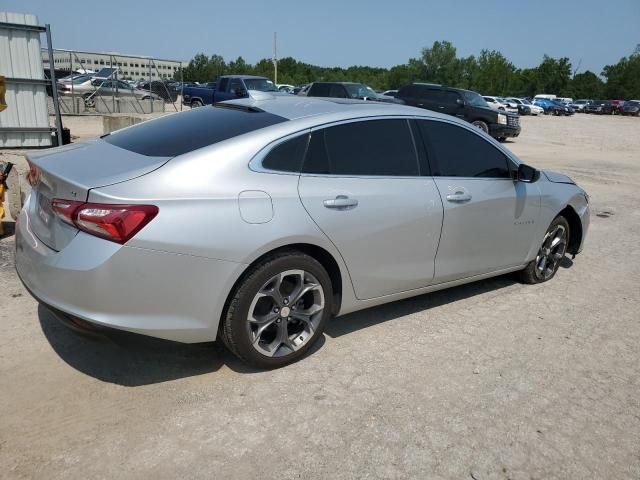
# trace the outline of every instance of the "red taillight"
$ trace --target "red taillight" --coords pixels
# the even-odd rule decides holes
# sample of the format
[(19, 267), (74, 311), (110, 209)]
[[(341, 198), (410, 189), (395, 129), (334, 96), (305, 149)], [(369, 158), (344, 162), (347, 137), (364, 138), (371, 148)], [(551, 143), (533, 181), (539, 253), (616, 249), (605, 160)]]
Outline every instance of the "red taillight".
[(156, 216), (159, 210), (155, 205), (128, 205), (88, 203), (72, 201), (61, 199), (53, 199), (51, 203), (53, 211), (65, 222), (75, 225), (78, 229), (99, 237), (122, 244), (127, 242)]
[(40, 181), (41, 176), (41, 172), (39, 168), (32, 163), (33, 162), (28, 161), (29, 170), (26, 175), (26, 179), (30, 186), (34, 187), (38, 185)]

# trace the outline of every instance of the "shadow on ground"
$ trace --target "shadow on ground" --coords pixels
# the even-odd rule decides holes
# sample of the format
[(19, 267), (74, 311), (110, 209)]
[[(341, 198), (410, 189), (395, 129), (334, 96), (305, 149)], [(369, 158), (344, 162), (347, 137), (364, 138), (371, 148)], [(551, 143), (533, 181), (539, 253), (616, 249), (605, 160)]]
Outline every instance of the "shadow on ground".
[(325, 329), (325, 333), (333, 338), (339, 337), (353, 332), (419, 312), (478, 295), (508, 287), (516, 283), (512, 275), (505, 275), (493, 278), (418, 296), (353, 313), (332, 320)]
[[(100, 380), (125, 386), (138, 386), (215, 372), (224, 365), (238, 373), (259, 373), (263, 371), (248, 366), (227, 350), (221, 342), (193, 344), (184, 344), (113, 330), (89, 335), (81, 334), (62, 324), (50, 310), (40, 304), (38, 312), (43, 332), (54, 350), (67, 364), (84, 373)], [(349, 314), (329, 322), (325, 330), (328, 337), (337, 338), (376, 325), (453, 302), (511, 286), (516, 283), (512, 275), (506, 275), (427, 294)], [(322, 336), (304, 357), (312, 355), (322, 347), (325, 341)], [(571, 261), (567, 258), (562, 266), (570, 269)]]

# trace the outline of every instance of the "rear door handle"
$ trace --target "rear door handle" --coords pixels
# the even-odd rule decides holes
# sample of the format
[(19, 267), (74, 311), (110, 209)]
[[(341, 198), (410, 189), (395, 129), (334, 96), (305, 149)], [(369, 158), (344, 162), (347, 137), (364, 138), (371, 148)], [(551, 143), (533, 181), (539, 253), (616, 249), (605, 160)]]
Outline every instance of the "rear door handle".
[(462, 192), (455, 192), (457, 193), (447, 195), (446, 197), (447, 201), (451, 202), (458, 203), (466, 202), (471, 200), (472, 196), (466, 193)]
[(323, 202), (326, 208), (335, 209), (340, 209), (342, 210), (354, 208), (358, 205), (358, 200), (350, 198), (345, 195), (339, 195), (332, 199), (328, 199)]

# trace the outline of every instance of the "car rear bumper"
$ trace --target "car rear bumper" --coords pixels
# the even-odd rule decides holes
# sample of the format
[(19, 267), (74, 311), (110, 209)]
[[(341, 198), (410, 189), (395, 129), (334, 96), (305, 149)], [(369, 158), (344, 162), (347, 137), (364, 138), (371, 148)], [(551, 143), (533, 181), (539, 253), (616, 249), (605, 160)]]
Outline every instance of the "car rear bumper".
[(64, 313), (99, 325), (170, 340), (191, 343), (215, 340), (219, 321), (229, 290), (245, 266), (238, 263), (118, 245), (81, 232), (61, 251), (57, 252), (42, 244), (30, 229), (28, 217), (23, 209), (16, 226), (16, 270), (21, 280), (36, 299), (49, 306)]

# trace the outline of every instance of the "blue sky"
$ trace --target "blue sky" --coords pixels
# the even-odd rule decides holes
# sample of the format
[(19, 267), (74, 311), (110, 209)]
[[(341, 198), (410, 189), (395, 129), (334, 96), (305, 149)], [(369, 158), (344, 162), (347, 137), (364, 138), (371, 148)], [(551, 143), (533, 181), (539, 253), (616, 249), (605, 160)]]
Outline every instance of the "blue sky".
[(484, 48), (499, 50), (519, 68), (538, 65), (544, 54), (569, 57), (575, 67), (582, 60), (579, 72), (588, 69), (599, 74), (603, 66), (630, 54), (640, 41), (640, 0), (529, 0), (486, 0), (481, 2), (458, 0), (400, 0), (380, 2), (373, 0), (272, 1), (243, 0), (239, 2), (211, 0), (176, 1), (118, 0), (2, 0), (0, 10), (36, 14), (42, 24), (51, 23), (54, 46), (59, 48), (149, 55), (161, 58), (188, 60), (196, 53), (221, 54), (228, 61), (242, 55), (249, 63), (272, 55), (272, 33), (277, 30), (279, 56), (291, 56), (309, 63), (326, 66), (364, 65), (389, 67), (419, 56), (422, 47), (429, 46), (436, 40), (450, 40), (457, 47), (459, 56), (476, 55)]

